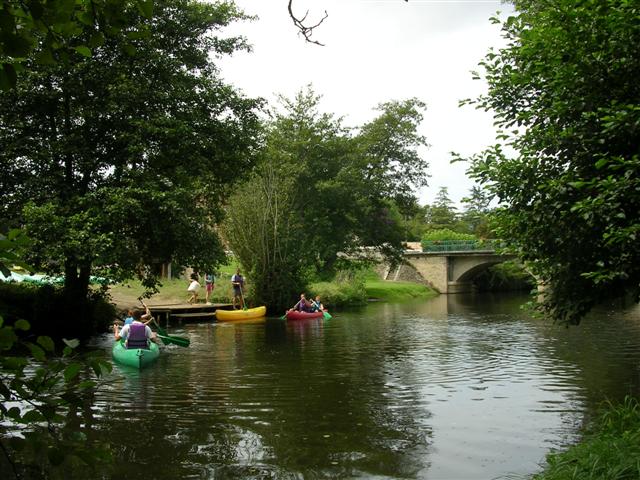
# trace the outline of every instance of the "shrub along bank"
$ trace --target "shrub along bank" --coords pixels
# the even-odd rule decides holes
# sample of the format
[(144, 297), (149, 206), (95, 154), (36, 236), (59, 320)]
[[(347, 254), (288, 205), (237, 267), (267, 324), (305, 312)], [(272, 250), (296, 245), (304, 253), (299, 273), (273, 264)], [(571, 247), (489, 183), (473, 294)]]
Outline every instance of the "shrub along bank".
[(12, 324), (16, 321), (22, 319), (28, 321), (31, 326), (30, 333), (37, 335), (45, 335), (56, 339), (65, 338), (73, 338), (84, 339), (98, 332), (102, 332), (111, 324), (116, 315), (115, 307), (108, 302), (99, 290), (92, 293), (85, 303), (80, 306), (70, 306), (63, 296), (61, 287), (54, 285), (37, 285), (26, 283), (6, 283), (0, 282), (0, 314), (8, 324)]
[(603, 413), (587, 428), (581, 441), (564, 452), (548, 454), (547, 459), (547, 466), (543, 472), (534, 476), (533, 480), (566, 480), (570, 479), (591, 480), (637, 480), (640, 476), (640, 404), (636, 398), (627, 397), (623, 403), (618, 405), (608, 404)]

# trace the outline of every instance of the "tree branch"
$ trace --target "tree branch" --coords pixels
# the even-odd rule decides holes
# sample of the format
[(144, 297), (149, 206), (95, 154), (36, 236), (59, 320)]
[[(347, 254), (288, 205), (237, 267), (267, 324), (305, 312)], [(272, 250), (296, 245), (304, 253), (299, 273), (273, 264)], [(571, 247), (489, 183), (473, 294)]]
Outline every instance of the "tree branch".
[(293, 12), (292, 7), (293, 0), (289, 0), (288, 5), (288, 11), (290, 16), (293, 21), (294, 25), (300, 30), (300, 32), (304, 37), (307, 42), (315, 44), (321, 46), (325, 45), (315, 40), (311, 39), (314, 29), (322, 24), (324, 20), (329, 16), (325, 9), (324, 16), (315, 25), (309, 26), (304, 24), (309, 12), (307, 11), (303, 17), (301, 18), (296, 17)]

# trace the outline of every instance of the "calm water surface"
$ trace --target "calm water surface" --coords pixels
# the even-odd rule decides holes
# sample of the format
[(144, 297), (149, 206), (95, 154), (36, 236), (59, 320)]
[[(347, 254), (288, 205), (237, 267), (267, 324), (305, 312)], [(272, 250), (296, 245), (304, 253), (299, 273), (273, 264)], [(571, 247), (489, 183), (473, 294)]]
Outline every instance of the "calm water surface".
[[(605, 398), (619, 399), (628, 393), (640, 393), (640, 309), (636, 306), (597, 311), (579, 327), (569, 329), (529, 317), (519, 309), (524, 297), (456, 295), (410, 304), (375, 304), (357, 312), (337, 313), (332, 320), (282, 321), (274, 319), (246, 323), (190, 324), (169, 329), (171, 333), (191, 338), (190, 348), (167, 347), (156, 365), (141, 372), (116, 367), (85, 418), (97, 438), (109, 439), (119, 460), (102, 474), (106, 478), (172, 479), (283, 478), (465, 479), (523, 478), (539, 469), (546, 453), (573, 441), (581, 423)], [(109, 357), (112, 340), (106, 335), (94, 341)]]

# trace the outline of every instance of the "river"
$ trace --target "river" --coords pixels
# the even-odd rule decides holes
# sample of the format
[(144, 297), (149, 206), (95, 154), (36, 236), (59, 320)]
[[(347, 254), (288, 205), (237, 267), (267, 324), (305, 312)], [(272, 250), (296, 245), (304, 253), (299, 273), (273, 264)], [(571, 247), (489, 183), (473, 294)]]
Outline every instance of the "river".
[[(574, 442), (581, 424), (606, 399), (619, 400), (629, 393), (640, 394), (640, 307), (635, 306), (598, 309), (578, 327), (567, 328), (527, 315), (521, 308), (524, 296), (443, 295), (431, 300), (401, 304), (373, 304), (354, 312), (336, 312), (332, 320), (283, 321), (276, 319), (238, 323), (195, 323), (169, 329), (170, 333), (191, 338), (190, 348), (166, 347), (157, 364), (139, 373), (116, 366), (99, 390), (85, 420), (95, 438), (110, 442), (118, 461), (101, 472), (104, 478), (168, 479), (323, 478), (426, 479), (521, 479), (539, 470), (547, 452)], [(105, 335), (94, 339), (94, 345), (110, 356), (111, 337)]]

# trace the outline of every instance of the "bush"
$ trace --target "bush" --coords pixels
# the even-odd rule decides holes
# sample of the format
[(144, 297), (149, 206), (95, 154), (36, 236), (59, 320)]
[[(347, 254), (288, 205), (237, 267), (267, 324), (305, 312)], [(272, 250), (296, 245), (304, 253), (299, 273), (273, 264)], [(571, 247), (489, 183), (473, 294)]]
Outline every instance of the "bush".
[(547, 466), (543, 472), (534, 476), (534, 480), (562, 480), (567, 479), (598, 480), (602, 479), (615, 480), (634, 480), (640, 478), (640, 405), (637, 399), (628, 396), (622, 405), (615, 405), (609, 404), (606, 410), (587, 431), (581, 441), (564, 452), (552, 453), (547, 456)]
[(434, 241), (457, 240), (479, 240), (475, 235), (471, 234), (455, 232), (449, 229), (438, 229), (440, 230), (435, 230), (425, 233), (422, 238), (423, 241)]
[(27, 320), (31, 326), (31, 332), (36, 335), (46, 335), (57, 339), (62, 338), (77, 338), (84, 339), (94, 334), (105, 330), (107, 326), (111, 324), (116, 316), (115, 307), (108, 302), (106, 297), (100, 292), (94, 292), (82, 303), (71, 305), (63, 295), (62, 287), (53, 285), (38, 285), (23, 283), (0, 283), (0, 314), (9, 322), (14, 322), (20, 319)]
[(333, 282), (319, 282), (311, 284), (310, 289), (310, 293), (313, 297), (320, 295), (323, 305), (327, 308), (341, 307), (347, 305), (361, 305), (366, 304), (367, 298), (367, 294), (365, 288), (365, 272), (354, 270), (339, 271)]

